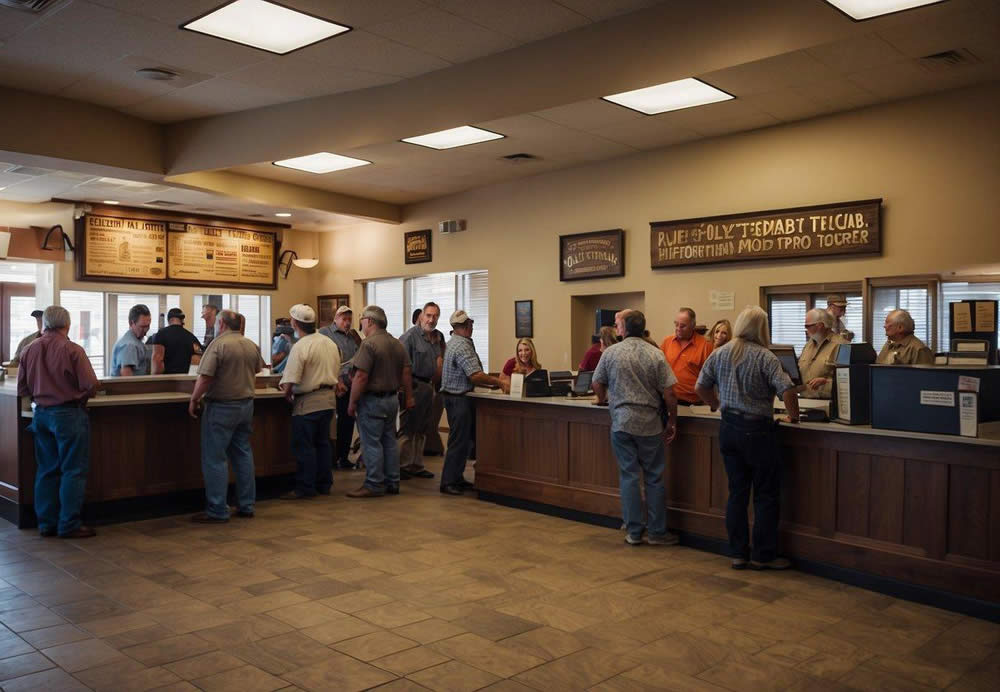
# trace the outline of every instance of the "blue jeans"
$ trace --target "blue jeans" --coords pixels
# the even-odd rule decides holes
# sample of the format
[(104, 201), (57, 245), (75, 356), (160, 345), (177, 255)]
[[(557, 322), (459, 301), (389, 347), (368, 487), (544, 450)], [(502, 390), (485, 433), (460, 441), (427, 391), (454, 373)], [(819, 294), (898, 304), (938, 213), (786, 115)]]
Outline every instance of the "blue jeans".
[(81, 527), (81, 511), (84, 499), (90, 460), (90, 430), (89, 419), (85, 409), (73, 404), (48, 407), (37, 406), (31, 428), (34, 434), (36, 469), (34, 505), (40, 532), (46, 533), (55, 530), (61, 535), (70, 533)]
[(236, 493), (238, 509), (243, 512), (253, 512), (255, 500), (255, 474), (250, 435), (252, 431), (253, 399), (228, 401), (206, 401), (201, 420), (201, 440), (202, 468), (205, 482), (206, 504), (206, 514), (218, 518), (229, 518), (229, 508), (227, 503), (228, 473), (227, 457), (233, 466), (236, 480)]
[(441, 476), (441, 487), (457, 485), (464, 480), (464, 472), (472, 445), (475, 414), (474, 400), (465, 395), (456, 395), (443, 393), (449, 428), (447, 448)]
[(291, 438), (292, 451), (297, 463), (295, 493), (301, 496), (315, 496), (319, 492), (328, 494), (333, 484), (329, 432), (331, 422), (334, 412), (331, 408), (303, 415), (292, 415)]
[[(662, 537), (667, 533), (665, 488), (663, 481), (665, 462), (663, 435), (640, 436), (621, 431), (613, 431), (610, 437), (619, 468), (619, 480), (624, 522), (628, 534), (635, 538), (641, 538), (644, 529), (648, 529), (649, 536)], [(640, 470), (642, 474), (646, 497), (646, 507), (648, 514), (648, 527), (645, 520), (640, 489)]]
[[(723, 411), (720, 427), (720, 448), (728, 477), (729, 493), (726, 510), (726, 523), (732, 557), (768, 562), (776, 558), (780, 502), (780, 462), (774, 422), (767, 419), (756, 420), (744, 419)], [(752, 488), (754, 516), (752, 546), (747, 512)]]
[(396, 436), (396, 422), (399, 406), (397, 395), (393, 394), (386, 396), (377, 396), (373, 394), (364, 394), (357, 405), (357, 423), (361, 440), (366, 475), (364, 486), (376, 493), (383, 493), (387, 487), (398, 487), (400, 480), (399, 451)]

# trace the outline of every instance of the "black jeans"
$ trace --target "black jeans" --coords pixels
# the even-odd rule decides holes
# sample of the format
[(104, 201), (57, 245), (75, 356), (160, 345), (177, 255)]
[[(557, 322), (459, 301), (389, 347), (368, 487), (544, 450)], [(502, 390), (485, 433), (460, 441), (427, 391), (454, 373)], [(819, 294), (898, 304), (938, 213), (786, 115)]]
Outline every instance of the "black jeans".
[(296, 482), (295, 493), (301, 496), (314, 496), (318, 493), (329, 493), (333, 482), (331, 470), (331, 458), (329, 432), (333, 409), (327, 409), (303, 415), (293, 415), (291, 428), (292, 450), (296, 460)]
[(348, 454), (350, 449), (354, 431), (355, 419), (348, 415), (348, 410), (350, 394), (349, 392), (337, 398), (337, 406), (336, 413), (337, 419), (336, 438), (336, 461), (346, 463), (348, 460)]
[[(765, 562), (775, 559), (777, 552), (777, 538), (780, 497), (780, 461), (774, 422), (768, 419), (745, 419), (723, 411), (720, 429), (720, 447), (728, 477), (729, 495), (726, 510), (726, 525), (733, 557)], [(754, 504), (754, 522), (751, 548), (747, 511), (752, 488)]]
[(474, 401), (467, 396), (449, 394), (444, 393), (444, 401), (448, 420), (449, 430), (446, 454), (441, 476), (441, 487), (459, 484), (464, 478), (464, 472), (471, 448), (475, 412)]

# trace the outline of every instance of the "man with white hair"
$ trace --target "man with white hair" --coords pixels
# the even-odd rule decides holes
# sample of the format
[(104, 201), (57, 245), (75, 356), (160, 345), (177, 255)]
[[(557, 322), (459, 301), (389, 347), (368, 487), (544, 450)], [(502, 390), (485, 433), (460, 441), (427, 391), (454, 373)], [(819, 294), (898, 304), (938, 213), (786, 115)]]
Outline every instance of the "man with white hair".
[(798, 364), (803, 384), (800, 392), (805, 398), (820, 399), (830, 399), (832, 394), (832, 383), (835, 376), (835, 359), (838, 346), (847, 342), (841, 335), (834, 331), (834, 318), (831, 313), (820, 308), (815, 308), (805, 313), (805, 328), (808, 340), (799, 357)]
[(17, 387), (19, 396), (29, 396), (35, 401), (36, 407), (31, 427), (34, 437), (36, 469), (34, 505), (40, 534), (44, 537), (58, 535), (63, 538), (84, 538), (96, 535), (94, 530), (81, 524), (81, 512), (89, 467), (90, 424), (85, 408), (87, 400), (95, 394), (98, 381), (84, 349), (68, 339), (70, 316), (65, 308), (53, 305), (46, 308), (42, 316), (43, 334), (25, 349), (18, 372)]
[(887, 339), (878, 356), (877, 363), (882, 364), (913, 365), (934, 365), (934, 356), (930, 349), (918, 338), (914, 334), (915, 327), (913, 319), (907, 311), (901, 309), (897, 309), (888, 313), (885, 319), (884, 328)]

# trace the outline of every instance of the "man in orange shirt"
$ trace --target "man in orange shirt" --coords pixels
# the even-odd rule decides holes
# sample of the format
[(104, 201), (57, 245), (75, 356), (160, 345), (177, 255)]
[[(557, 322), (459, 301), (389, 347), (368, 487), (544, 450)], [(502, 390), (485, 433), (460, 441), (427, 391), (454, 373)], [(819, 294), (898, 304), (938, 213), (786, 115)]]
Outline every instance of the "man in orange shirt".
[(679, 310), (674, 320), (675, 334), (665, 338), (660, 347), (677, 380), (674, 391), (679, 403), (683, 405), (698, 404), (702, 403), (695, 392), (694, 388), (702, 367), (712, 350), (712, 343), (703, 336), (695, 332), (696, 316), (694, 310), (685, 307)]

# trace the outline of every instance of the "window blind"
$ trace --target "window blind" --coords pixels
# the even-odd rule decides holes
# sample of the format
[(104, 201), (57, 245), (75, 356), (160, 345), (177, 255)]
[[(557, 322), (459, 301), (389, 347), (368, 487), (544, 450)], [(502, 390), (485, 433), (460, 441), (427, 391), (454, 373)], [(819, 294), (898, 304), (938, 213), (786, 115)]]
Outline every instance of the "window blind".
[(804, 326), (805, 315), (807, 311), (807, 301), (803, 299), (792, 299), (770, 298), (770, 314), (771, 342), (777, 344), (789, 344), (795, 346), (797, 353), (801, 352), (807, 341)]
[(458, 309), (464, 309), (475, 321), (472, 339), (483, 365), (485, 373), (490, 371), (489, 358), (489, 305), (488, 272), (483, 271), (459, 273), (459, 283)]
[(887, 340), (884, 329), (884, 322), (886, 317), (892, 310), (900, 309), (908, 311), (915, 323), (914, 335), (934, 350), (934, 345), (930, 343), (930, 318), (931, 312), (929, 304), (928, 292), (926, 288), (910, 288), (878, 287), (873, 290), (872, 331), (872, 344), (876, 352), (880, 352)]
[[(406, 281), (409, 299), (408, 311), (408, 319), (414, 310), (421, 308), (428, 302), (436, 302), (440, 308), (439, 328), (446, 334), (449, 330), (444, 328), (448, 323), (449, 316), (455, 311), (456, 299), (456, 273), (442, 273), (413, 278)], [(405, 328), (411, 327), (409, 321)]]
[[(939, 309), (940, 339), (940, 351), (950, 351), (950, 303), (965, 300), (1000, 300), (1000, 282), (980, 283), (954, 282), (941, 283), (941, 297)], [(998, 335), (1000, 335), (1000, 325), (998, 325)]]
[(404, 278), (369, 281), (365, 284), (366, 305), (377, 305), (385, 311), (388, 325), (386, 330), (394, 336), (399, 337), (405, 329), (404, 325), (409, 325), (409, 315), (405, 315)]

